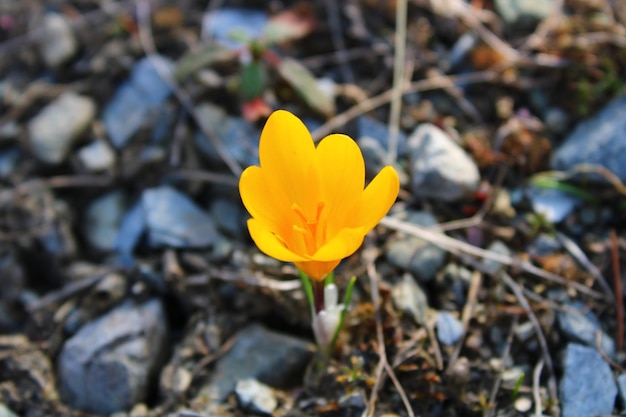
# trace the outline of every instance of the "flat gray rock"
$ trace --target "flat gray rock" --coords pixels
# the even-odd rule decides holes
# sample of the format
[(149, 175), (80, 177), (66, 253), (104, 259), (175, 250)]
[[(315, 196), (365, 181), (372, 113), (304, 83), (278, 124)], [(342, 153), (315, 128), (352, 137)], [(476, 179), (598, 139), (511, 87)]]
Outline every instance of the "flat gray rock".
[(66, 92), (50, 103), (39, 113), (29, 121), (27, 128), (32, 152), (40, 161), (51, 164), (58, 164), (64, 161), (73, 144), (90, 125), (95, 116), (96, 110), (95, 102), (91, 98), (79, 95), (72, 92)]
[(411, 188), (413, 195), (419, 198), (429, 198), (444, 201), (457, 201), (467, 197), (477, 190), (480, 180), (479, 172), (475, 162), (466, 154), (464, 150), (443, 131), (432, 124), (426, 123), (419, 126), (408, 139), (408, 148), (411, 178)]
[(569, 310), (565, 311), (558, 310), (556, 313), (560, 331), (565, 338), (569, 341), (580, 343), (595, 349), (596, 345), (596, 333), (600, 331), (600, 345), (605, 354), (611, 358), (615, 358), (616, 352), (615, 343), (612, 338), (603, 331), (599, 321), (592, 311), (588, 311), (584, 313), (579, 311), (585, 308), (584, 303), (569, 303), (564, 306)]
[(563, 358), (563, 375), (560, 382), (559, 392), (562, 409), (562, 416), (567, 417), (585, 417), (607, 415), (611, 415), (612, 413), (617, 393), (617, 389), (610, 366), (606, 363), (598, 352), (594, 349), (572, 343), (567, 345)]
[(43, 59), (48, 67), (55, 68), (65, 63), (74, 56), (78, 49), (78, 43), (71, 27), (67, 19), (62, 15), (58, 13), (47, 13), (42, 17), (41, 27), (43, 34), (40, 39), (40, 51)]
[(437, 337), (442, 344), (447, 345), (453, 345), (462, 337), (464, 329), (461, 321), (449, 312), (443, 311), (438, 311), (436, 317), (437, 333)]
[[(626, 181), (626, 122), (626, 95), (614, 100), (591, 118), (579, 123), (575, 129), (554, 152), (551, 163), (553, 170), (568, 170), (581, 163), (596, 164), (603, 166), (619, 177), (622, 181)], [(600, 179), (596, 176), (590, 177), (594, 179)]]
[(138, 305), (129, 301), (84, 326), (64, 344), (58, 359), (58, 375), (61, 394), (64, 401), (73, 407), (97, 414), (107, 414), (128, 409), (134, 405), (147, 399), (148, 388), (166, 353), (168, 332), (164, 310), (160, 301), (155, 299)]
[(126, 197), (122, 191), (116, 190), (99, 197), (91, 203), (87, 209), (85, 219), (85, 234), (87, 239), (92, 246), (99, 250), (106, 251), (114, 250), (116, 245), (119, 231), (119, 227), (126, 209)]
[(237, 339), (233, 347), (221, 358), (217, 361), (211, 382), (201, 390), (200, 395), (222, 401), (234, 390), (237, 382), (244, 379), (252, 378), (276, 388), (286, 389), (301, 385), (304, 371), (314, 351), (313, 345), (300, 339), (290, 336), (271, 331), (258, 324), (252, 324), (241, 330), (237, 335)]

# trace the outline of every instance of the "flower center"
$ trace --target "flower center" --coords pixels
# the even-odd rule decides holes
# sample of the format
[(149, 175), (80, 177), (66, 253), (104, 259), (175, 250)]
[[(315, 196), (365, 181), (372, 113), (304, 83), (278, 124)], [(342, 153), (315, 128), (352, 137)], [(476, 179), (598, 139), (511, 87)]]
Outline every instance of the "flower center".
[(324, 212), (325, 204), (324, 202), (318, 202), (316, 210), (315, 217), (311, 219), (306, 216), (300, 206), (295, 203), (292, 204), (291, 208), (295, 213), (300, 221), (300, 224), (293, 224), (293, 230), (302, 238), (307, 254), (312, 255), (318, 250), (322, 243), (326, 241), (326, 217)]

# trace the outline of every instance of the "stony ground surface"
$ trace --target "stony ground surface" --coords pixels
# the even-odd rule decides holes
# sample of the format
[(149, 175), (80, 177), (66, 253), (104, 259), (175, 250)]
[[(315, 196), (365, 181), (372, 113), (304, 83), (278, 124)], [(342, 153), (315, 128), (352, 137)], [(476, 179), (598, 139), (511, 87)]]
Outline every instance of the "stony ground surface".
[[(409, 0), (405, 20), (395, 16), (403, 1), (325, 1), (95, 2), (89, 0), (34, 2), (6, 0), (0, 5), (0, 416), (347, 416), (581, 416), (622, 414), (626, 409), (623, 296), (626, 204), (626, 7), (619, 1), (591, 0)], [(263, 256), (250, 242), (236, 184), (243, 167), (257, 163), (258, 136), (269, 110), (283, 107), (302, 117), (316, 140), (331, 132), (349, 133), (362, 148), (369, 179), (391, 159), (401, 176), (401, 192), (388, 217), (367, 238), (362, 248), (337, 269), (340, 290), (353, 274), (358, 277), (351, 309), (332, 358), (323, 358), (314, 351), (308, 308), (294, 267)], [(394, 41), (406, 19), (404, 83), (394, 82)]]

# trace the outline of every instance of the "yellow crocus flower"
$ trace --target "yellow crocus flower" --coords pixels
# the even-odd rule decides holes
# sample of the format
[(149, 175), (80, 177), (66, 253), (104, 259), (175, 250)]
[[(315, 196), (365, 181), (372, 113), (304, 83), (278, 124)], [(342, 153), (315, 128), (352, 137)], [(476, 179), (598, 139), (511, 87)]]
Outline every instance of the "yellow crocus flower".
[(344, 134), (332, 134), (324, 138), (316, 147), (308, 130), (299, 118), (286, 110), (277, 110), (270, 115), (261, 134), (259, 148), (260, 166), (250, 166), (241, 175), (239, 185), (240, 194), (244, 205), (252, 217), (247, 224), (252, 239), (262, 252), (281, 261), (292, 262), (313, 281), (323, 280), (343, 259), (353, 254), (361, 245), (365, 235), (382, 219), (396, 200), (399, 190), (399, 178), (393, 167), (386, 165), (365, 188), (365, 167), (362, 153), (354, 140)]

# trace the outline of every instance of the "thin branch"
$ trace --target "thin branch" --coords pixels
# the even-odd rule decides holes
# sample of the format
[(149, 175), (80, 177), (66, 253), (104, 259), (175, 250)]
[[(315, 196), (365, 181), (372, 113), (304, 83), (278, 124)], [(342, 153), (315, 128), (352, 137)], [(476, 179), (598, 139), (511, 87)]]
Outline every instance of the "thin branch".
[(405, 83), (405, 77), (407, 30), (407, 0), (400, 0), (396, 2), (396, 21), (393, 82), (389, 126), (389, 144), (387, 160), (388, 164), (394, 164), (397, 158), (398, 140), (399, 129), (402, 101), (402, 88)]
[(622, 352), (624, 339), (624, 317), (623, 294), (621, 277), (619, 255), (619, 250), (617, 240), (617, 236), (614, 229), (610, 230), (611, 244), (611, 249), (614, 278), (614, 286), (617, 314), (617, 348), (618, 352)]

